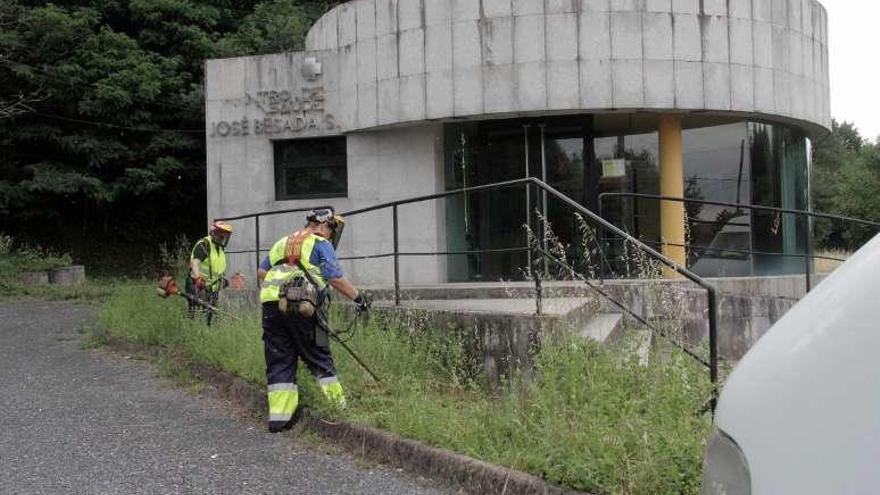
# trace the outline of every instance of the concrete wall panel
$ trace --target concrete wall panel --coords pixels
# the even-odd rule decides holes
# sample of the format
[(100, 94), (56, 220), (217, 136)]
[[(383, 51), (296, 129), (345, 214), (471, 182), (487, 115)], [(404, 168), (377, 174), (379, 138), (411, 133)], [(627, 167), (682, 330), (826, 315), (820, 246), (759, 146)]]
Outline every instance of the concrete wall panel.
[[(353, 0), (330, 11), (316, 23), (307, 40), (307, 48), (330, 58), (339, 58), (339, 78), (357, 78), (356, 83), (372, 83), (393, 78), (409, 79), (397, 85), (420, 102), (402, 101), (395, 107), (375, 111), (377, 125), (392, 125), (391, 117), (423, 113), (433, 119), (479, 116), (487, 108), (494, 113), (537, 112), (549, 109), (579, 111), (612, 108), (670, 109), (693, 110), (756, 112), (769, 119), (775, 116), (798, 119), (812, 132), (829, 125), (826, 12), (816, 0)], [(359, 116), (343, 122), (345, 132), (365, 129), (361, 121), (371, 122), (371, 110), (351, 112), (336, 108), (335, 114)], [(392, 86), (377, 86), (377, 100)], [(337, 102), (351, 102), (350, 96), (342, 90)], [(353, 77), (350, 69), (352, 55), (358, 68)], [(422, 97), (412, 84), (424, 84)], [(358, 39), (353, 56), (347, 46)], [(806, 91), (795, 96), (785, 92), (797, 89)], [(595, 86), (611, 80), (610, 89)], [(774, 82), (769, 86), (759, 86), (769, 78)], [(336, 85), (344, 89), (351, 85), (343, 81)], [(530, 74), (531, 70), (544, 70), (542, 75)], [(425, 76), (416, 83), (412, 76)]]

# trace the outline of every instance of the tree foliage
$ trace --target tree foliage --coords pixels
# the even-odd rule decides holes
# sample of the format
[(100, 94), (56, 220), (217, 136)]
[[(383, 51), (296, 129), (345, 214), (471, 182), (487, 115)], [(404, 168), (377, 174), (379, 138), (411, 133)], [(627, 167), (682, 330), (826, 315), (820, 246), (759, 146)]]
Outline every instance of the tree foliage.
[(95, 244), (152, 247), (181, 235), (197, 236), (205, 227), (205, 158), (203, 64), (209, 58), (301, 49), (306, 29), (332, 2), (301, 0), (65, 0), (49, 3), (26, 0), (0, 0), (0, 221), (5, 231), (56, 247), (91, 253)]
[[(880, 222), (880, 143), (872, 143), (865, 140), (851, 123), (834, 121), (831, 135), (814, 143), (814, 156), (812, 181), (814, 210), (828, 213), (832, 213)], [(844, 223), (822, 220), (816, 222), (816, 235), (818, 244), (825, 248), (851, 251), (857, 249), (877, 233), (874, 229)]]

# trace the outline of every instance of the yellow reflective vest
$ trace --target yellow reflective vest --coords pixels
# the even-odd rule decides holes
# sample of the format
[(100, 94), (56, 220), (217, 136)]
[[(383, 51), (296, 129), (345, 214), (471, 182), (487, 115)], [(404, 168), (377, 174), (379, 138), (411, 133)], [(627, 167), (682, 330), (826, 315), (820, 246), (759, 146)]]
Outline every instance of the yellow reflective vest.
[[(275, 243), (269, 252), (269, 260), (271, 267), (264, 279), (260, 293), (260, 302), (264, 303), (278, 301), (281, 287), (286, 283), (298, 277), (304, 277), (303, 273), (298, 266), (290, 264), (286, 261), (282, 263), (287, 257), (287, 249), (290, 238), (305, 233), (297, 232), (290, 236), (286, 236)], [(317, 242), (329, 242), (314, 234), (308, 234), (302, 241), (299, 260), (303, 267), (307, 269), (319, 286), (318, 290), (326, 288), (326, 282), (322, 276), (320, 267), (312, 264), (310, 259)]]
[(227, 264), (226, 256), (224, 249), (213, 242), (209, 235), (201, 240), (194, 247), (191, 253), (190, 262), (195, 258), (195, 248), (203, 241), (207, 243), (208, 249), (208, 256), (205, 260), (201, 261), (199, 271), (202, 278), (204, 279), (209, 290), (216, 292), (222, 289), (222, 281), (225, 275)]

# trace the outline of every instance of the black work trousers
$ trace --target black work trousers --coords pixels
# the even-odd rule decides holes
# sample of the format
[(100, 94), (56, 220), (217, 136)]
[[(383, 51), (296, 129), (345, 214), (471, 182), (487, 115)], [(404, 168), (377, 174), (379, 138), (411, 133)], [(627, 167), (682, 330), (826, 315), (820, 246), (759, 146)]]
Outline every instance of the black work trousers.
[(304, 318), (295, 314), (285, 314), (278, 309), (277, 301), (262, 304), (262, 320), (267, 382), (269, 385), (287, 383), (296, 383), (297, 364), (300, 359), (306, 364), (313, 376), (319, 380), (337, 376), (330, 348), (316, 345), (315, 342), (316, 318)]

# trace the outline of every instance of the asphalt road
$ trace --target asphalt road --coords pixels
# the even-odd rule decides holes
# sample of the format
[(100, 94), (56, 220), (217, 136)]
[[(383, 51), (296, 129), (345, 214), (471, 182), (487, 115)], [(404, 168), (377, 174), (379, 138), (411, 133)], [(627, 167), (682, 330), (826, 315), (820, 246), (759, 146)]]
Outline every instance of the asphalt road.
[(48, 302), (0, 302), (0, 493), (5, 494), (170, 494), (174, 493), (237, 494), (431, 494), (452, 493), (395, 470), (358, 467), (348, 456), (324, 454), (289, 435), (269, 435), (258, 422), (236, 413), (231, 407), (214, 398), (189, 394), (156, 377), (156, 372), (148, 365), (103, 351), (81, 349), (81, 329), (95, 320), (95, 308)]

